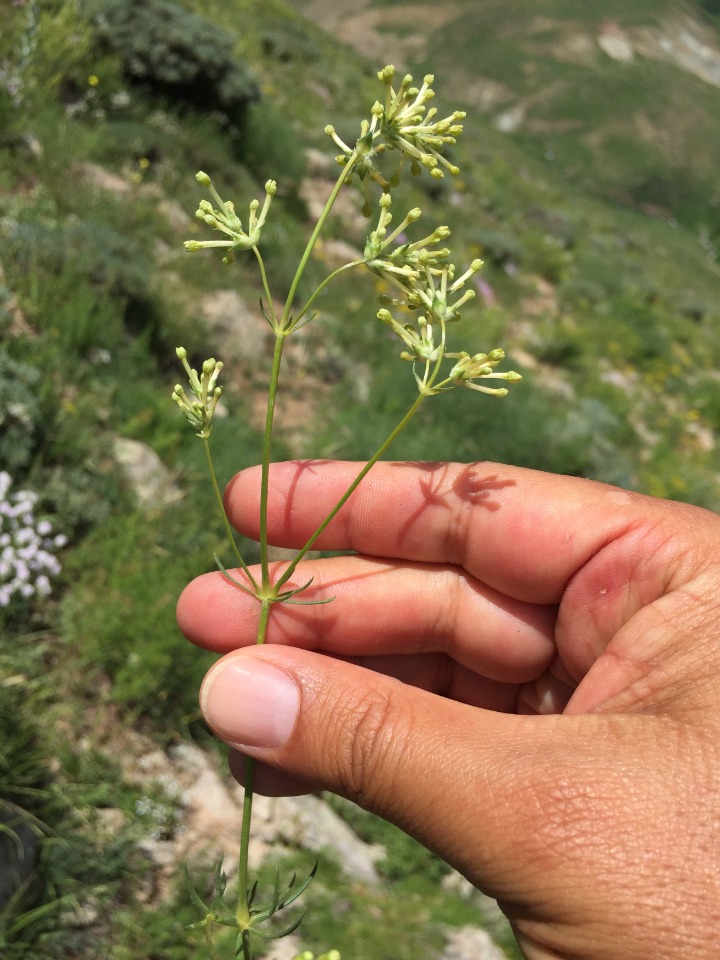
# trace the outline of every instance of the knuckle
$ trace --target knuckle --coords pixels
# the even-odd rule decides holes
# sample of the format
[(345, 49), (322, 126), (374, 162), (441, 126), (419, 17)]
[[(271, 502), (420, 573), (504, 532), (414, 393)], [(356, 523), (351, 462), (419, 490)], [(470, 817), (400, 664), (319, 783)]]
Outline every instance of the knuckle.
[(392, 772), (404, 751), (408, 727), (406, 717), (395, 709), (391, 692), (379, 686), (369, 691), (365, 689), (363, 697), (345, 701), (338, 723), (340, 735), (337, 753), (337, 778), (341, 791), (367, 809), (376, 809), (380, 805), (384, 786), (392, 777)]

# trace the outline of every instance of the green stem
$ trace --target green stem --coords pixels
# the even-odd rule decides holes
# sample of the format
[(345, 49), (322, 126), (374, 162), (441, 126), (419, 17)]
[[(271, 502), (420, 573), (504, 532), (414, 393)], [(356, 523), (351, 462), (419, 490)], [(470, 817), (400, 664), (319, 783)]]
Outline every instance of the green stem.
[(267, 518), (269, 478), (274, 414), (282, 355), (286, 334), (284, 330), (278, 328), (275, 332), (275, 343), (272, 368), (268, 390), (267, 408), (263, 442), (260, 503), (260, 556), (263, 593), (266, 597), (271, 587), (268, 561)]
[(250, 944), (249, 934), (247, 930), (244, 930), (241, 935), (242, 939), (242, 956), (243, 960), (253, 960)]
[(403, 418), (382, 444), (373, 456), (364, 466), (346, 491), (279, 578), (275, 585), (276, 589), (280, 589), (292, 575), (297, 566), (337, 514), (374, 465), (384, 454), (409, 423), (419, 408), (427, 393), (419, 393), (415, 400)]
[(325, 278), (305, 304), (302, 309), (293, 320), (293, 328), (295, 328), (317, 298), (320, 294), (329, 284), (332, 280), (345, 271), (349, 269), (363, 264), (365, 260), (355, 260), (337, 269)]
[[(266, 417), (263, 440), (260, 501), (260, 558), (262, 585), (257, 592), (261, 600), (261, 612), (258, 626), (257, 643), (262, 645), (265, 641), (272, 601), (277, 595), (277, 585), (271, 584), (268, 557), (268, 508), (269, 478), (275, 405), (285, 338), (291, 330), (290, 313), (300, 280), (321, 230), (355, 159), (354, 154), (339, 177), (317, 222), (294, 276), (280, 320), (276, 319), (262, 259), (257, 248), (255, 252), (261, 271), (262, 279), (275, 334), (275, 343), (268, 392)], [(248, 900), (248, 865), (254, 786), (255, 764), (253, 758), (246, 757), (244, 767), (244, 795), (238, 871), (238, 903), (236, 916), (240, 927), (249, 923), (250, 911)], [(252, 960), (248, 930), (243, 928), (241, 936), (243, 960)], [(303, 309), (303, 314), (314, 300), (312, 296)]]
[(204, 934), (205, 932), (205, 938), (206, 946), (208, 950), (211, 960), (217, 960), (217, 956), (212, 939), (211, 924), (206, 924)]
[(224, 506), (222, 495), (219, 488), (210, 450), (210, 447), (208, 438), (202, 438), (210, 475), (214, 491), (229, 543), (239, 562), (241, 567), (248, 578), (254, 590), (258, 591), (258, 586), (237, 546), (232, 528), (229, 522)]
[[(254, 792), (255, 760), (251, 757), (246, 756), (244, 762), (244, 794), (238, 870), (238, 904), (236, 918), (241, 925), (250, 923), (250, 910), (248, 902), (249, 883), (248, 870), (249, 850)], [(257, 643), (261, 644), (265, 642), (271, 602), (265, 598), (261, 603), (261, 613), (258, 626)], [(244, 960), (252, 960), (247, 931), (243, 931), (242, 939)]]
[[(290, 313), (300, 280), (319, 235), (337, 197), (351, 170), (356, 158), (353, 152), (337, 180), (313, 231), (304, 251), (290, 287), (281, 319), (275, 325), (275, 344), (272, 369), (269, 386), (266, 419), (263, 441), (260, 506), (260, 555), (263, 596), (276, 595), (276, 590), (270, 582), (267, 535), (267, 514), (269, 483), (269, 468), (271, 456), (272, 436), (275, 406), (282, 354), (285, 338), (291, 330)], [(266, 278), (263, 282), (268, 298), (270, 298)], [(262, 264), (259, 252), (255, 251), (258, 261)]]
[(238, 870), (238, 902), (237, 919), (244, 923), (248, 923), (250, 918), (248, 902), (249, 883), (248, 874), (248, 865), (251, 819), (254, 793), (254, 780), (255, 766), (254, 759), (250, 757), (245, 757), (244, 772), (244, 794), (239, 863)]
[(277, 329), (277, 319), (275, 313), (274, 306), (268, 282), (263, 259), (257, 246), (252, 248), (257, 260), (261, 275), (262, 283), (268, 305), (269, 314), (273, 325), (273, 329)]
[(341, 189), (351, 172), (357, 157), (356, 152), (353, 151), (338, 178), (318, 220), (304, 251), (289, 290), (281, 322), (286, 327), (289, 323), (290, 312), (297, 290), (302, 275), (322, 229)]

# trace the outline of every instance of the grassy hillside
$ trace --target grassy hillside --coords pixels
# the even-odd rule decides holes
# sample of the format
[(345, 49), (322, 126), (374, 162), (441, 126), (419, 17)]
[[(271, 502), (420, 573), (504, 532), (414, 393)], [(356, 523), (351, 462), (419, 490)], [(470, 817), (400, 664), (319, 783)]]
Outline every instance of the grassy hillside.
[[(524, 358), (529, 389), (564, 398), (564, 409), (541, 410), (548, 430), (533, 424), (528, 437), (505, 423), (487, 443), (500, 442), (497, 457), (595, 476), (664, 495), (717, 506), (718, 494), (716, 470), (718, 278), (715, 219), (720, 90), (674, 60), (659, 58), (666, 44), (681, 52), (702, 41), (703, 64), (716, 63), (720, 53), (715, 26), (692, 6), (662, 2), (603, 6), (601, 14), (581, 2), (514, 4), (512, 18), (501, 3), (454, 3), (440, 9), (426, 3), (310, 4), (334, 17), (346, 40), (365, 46), (373, 34), (394, 39), (406, 64), (418, 73), (432, 68), (446, 98), (467, 108), (473, 118), (456, 153), (463, 174), (443, 199), (452, 204), (456, 241), (485, 257), (493, 304), (482, 319), (493, 335), (509, 332), (508, 350)], [(611, 58), (599, 44), (610, 35), (625, 41), (633, 52), (627, 62)], [(694, 464), (693, 474), (678, 472), (680, 449)], [(448, 457), (457, 446), (454, 436), (436, 453)], [(478, 415), (509, 417), (506, 409)], [(537, 449), (530, 437), (542, 437)]]
[[(220, 481), (259, 459), (262, 391), (270, 361), (256, 304), (262, 288), (251, 263), (183, 253), (182, 240), (198, 236), (196, 170), (206, 169), (242, 209), (272, 176), (279, 185), (263, 247), (276, 300), (286, 295), (319, 192), (327, 191), (334, 150), (322, 130), (328, 121), (350, 138), (377, 94), (375, 45), (354, 52), (301, 14), (323, 6), (270, 0), (28, 1), (5, 6), (0, 27), (0, 469), (12, 479), (2, 502), (16, 506), (20, 490), (34, 493), (34, 525), (50, 524), (62, 569), (49, 596), (15, 594), (0, 606), (0, 797), (30, 811), (43, 854), (24, 893), (0, 917), (0, 959), (96, 958), (166, 957), (181, 960), (204, 955), (181, 925), (193, 918), (182, 890), (162, 901), (146, 846), (148, 836), (179, 829), (183, 811), (160, 783), (128, 776), (139, 743), (162, 750), (190, 739), (206, 743), (195, 702), (209, 659), (178, 638), (174, 602), (186, 580), (211, 566), (224, 534), (213, 512), (201, 449), (168, 398), (178, 375), (174, 347), (185, 343), (195, 362), (215, 353), (227, 361), (226, 415), (215, 430)], [(434, 4), (353, 3), (346, 22), (378, 31), (381, 51), (434, 74), (445, 103), (469, 108), (466, 132), (453, 154), (463, 172), (451, 182), (412, 181), (401, 202), (422, 207), (429, 223), (450, 222), (457, 260), (486, 259), (476, 310), (467, 310), (458, 336), (481, 350), (501, 344), (525, 379), (508, 399), (442, 396), (392, 453), (409, 458), (497, 459), (601, 479), (718, 509), (717, 441), (720, 426), (718, 208), (720, 89), (655, 51), (644, 30), (678, 38), (689, 22), (708, 49), (720, 50), (711, 10), (670, 1), (603, 5), (602, 17), (580, 0), (536, 3), (458, 3)], [(280, 402), (278, 455), (367, 457), (408, 405), (415, 384), (375, 319), (377, 287), (358, 275), (328, 290), (287, 365), (294, 385)], [(406, 938), (407, 960), (427, 941), (442, 949), (442, 924), (467, 924), (478, 910), (438, 891), (439, 866), (367, 821), (360, 828), (389, 847), (391, 887), (369, 892), (328, 874), (353, 915), (351, 960), (380, 960), (378, 929), (395, 941), (408, 896), (424, 904)], [(331, 225), (299, 296), (337, 264), (338, 239), (361, 248), (365, 231), (354, 198)], [(153, 449), (166, 473), (150, 500), (142, 505), (120, 465), (129, 440)], [(337, 934), (328, 890), (308, 935), (315, 948)], [(632, 59), (613, 59), (597, 43), (602, 34), (631, 43)], [(337, 0), (320, 22), (344, 12)], [(229, 301), (238, 316), (217, 312)]]
[(491, 0), (478, 4), (454, 4), (454, 13), (426, 37), (424, 64), (449, 75), (452, 92), (467, 99), (496, 126), (509, 131), (526, 154), (550, 161), (560, 175), (587, 192), (646, 208), (717, 235), (720, 200), (714, 168), (720, 144), (719, 65), (716, 29), (690, 5), (667, 0), (648, 0), (630, 5), (618, 1), (595, 6), (575, 0), (548, 0), (540, 5), (529, 0), (514, 2), (511, 17), (505, 4)]

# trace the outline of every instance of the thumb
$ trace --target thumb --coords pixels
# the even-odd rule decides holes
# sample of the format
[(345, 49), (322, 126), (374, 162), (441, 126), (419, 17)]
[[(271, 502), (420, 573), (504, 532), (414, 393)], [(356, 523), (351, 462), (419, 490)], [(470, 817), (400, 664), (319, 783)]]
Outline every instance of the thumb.
[[(209, 672), (201, 690), (201, 705), (208, 723), (220, 737), (243, 754), (250, 755), (289, 776), (342, 795), (401, 827), (494, 895), (511, 899), (519, 893), (508, 873), (516, 863), (527, 882), (528, 852), (543, 842), (552, 847), (544, 823), (548, 810), (540, 798), (573, 775), (565, 763), (553, 776), (550, 744), (559, 721), (574, 727), (591, 718), (532, 717), (503, 714), (464, 705), (356, 665), (300, 649), (270, 645), (242, 649), (224, 657)], [(583, 732), (579, 756), (587, 761), (592, 732)], [(508, 882), (500, 888), (496, 880), (499, 865)], [(544, 871), (538, 856), (538, 881), (545, 885)]]
[[(342, 794), (406, 830), (503, 903), (527, 956), (608, 959), (646, 955), (672, 915), (673, 935), (690, 944), (697, 916), (717, 915), (716, 859), (698, 839), (696, 825), (713, 822), (706, 742), (688, 742), (689, 730), (664, 718), (638, 714), (551, 716), (520, 716), (497, 713), (452, 701), (348, 662), (299, 649), (272, 645), (238, 650), (212, 667), (201, 690), (201, 705), (209, 723), (224, 741), (281, 772)], [(675, 891), (692, 886), (684, 911), (675, 910)]]

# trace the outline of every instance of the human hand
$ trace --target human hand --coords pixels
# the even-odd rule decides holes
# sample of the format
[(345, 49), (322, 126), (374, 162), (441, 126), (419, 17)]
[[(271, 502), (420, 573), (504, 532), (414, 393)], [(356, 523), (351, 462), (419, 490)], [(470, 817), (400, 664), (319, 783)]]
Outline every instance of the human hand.
[[(273, 607), (266, 646), (254, 647), (258, 604), (217, 573), (198, 578), (182, 593), (178, 621), (191, 641), (227, 655), (209, 671), (200, 698), (208, 722), (233, 748), (260, 760), (257, 785), (269, 793), (325, 788), (351, 798), (414, 835), (501, 903), (529, 960), (709, 959), (717, 956), (720, 912), (720, 518), (698, 508), (650, 499), (598, 483), (491, 464), (378, 464), (315, 545), (320, 549), (356, 551), (357, 555), (303, 562), (292, 581), (298, 585), (314, 578), (303, 599), (336, 598), (329, 605)], [(357, 474), (356, 463), (279, 463), (272, 467), (268, 538), (278, 546), (300, 547)], [(238, 473), (225, 493), (228, 514), (242, 534), (258, 537), (259, 469)]]

